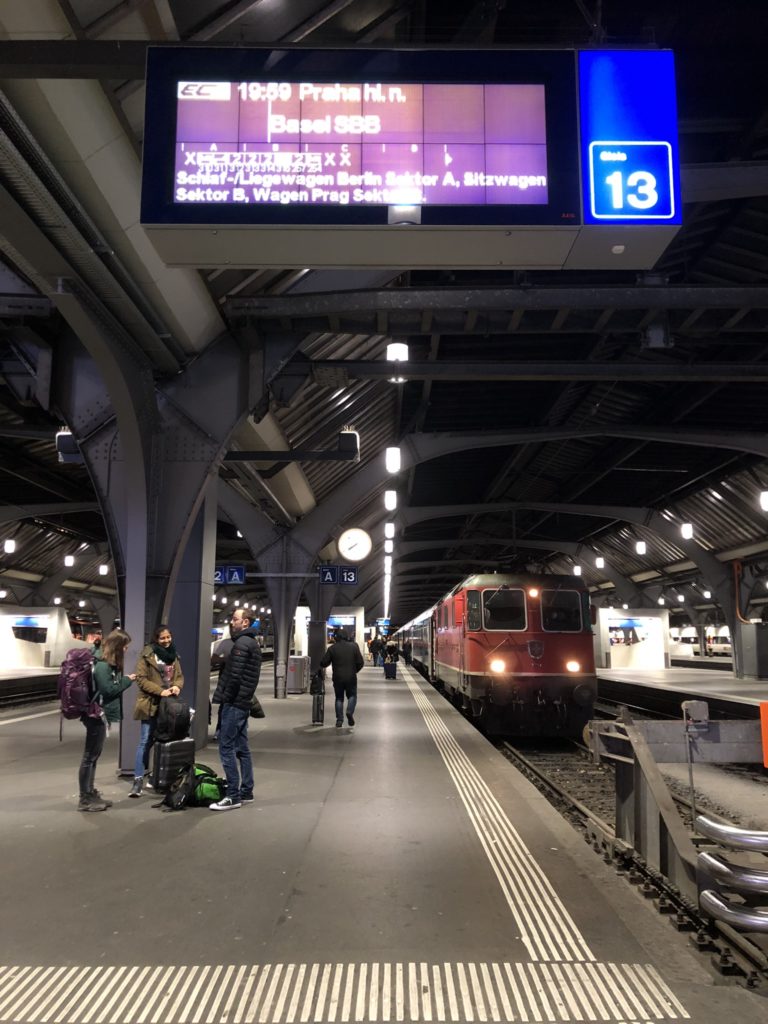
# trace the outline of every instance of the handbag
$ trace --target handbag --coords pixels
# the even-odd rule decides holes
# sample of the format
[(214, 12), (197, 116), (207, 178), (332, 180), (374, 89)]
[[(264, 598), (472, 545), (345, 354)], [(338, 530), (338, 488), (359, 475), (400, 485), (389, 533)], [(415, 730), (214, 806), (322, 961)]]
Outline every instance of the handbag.
[(251, 700), (250, 713), (250, 717), (258, 719), (262, 719), (266, 717), (262, 706), (255, 692), (254, 693)]

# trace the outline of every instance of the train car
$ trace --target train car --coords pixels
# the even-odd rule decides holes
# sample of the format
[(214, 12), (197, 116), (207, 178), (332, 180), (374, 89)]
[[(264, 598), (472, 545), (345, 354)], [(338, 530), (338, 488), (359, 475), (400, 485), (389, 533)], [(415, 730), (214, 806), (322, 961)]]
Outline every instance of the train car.
[(429, 679), (440, 684), (457, 704), (469, 710), (489, 734), (545, 736), (580, 735), (592, 712), (597, 689), (594, 659), (591, 609), (586, 585), (576, 576), (517, 574), (474, 575), (464, 580), (432, 608), (404, 627), (401, 634), (411, 640), (413, 664)]

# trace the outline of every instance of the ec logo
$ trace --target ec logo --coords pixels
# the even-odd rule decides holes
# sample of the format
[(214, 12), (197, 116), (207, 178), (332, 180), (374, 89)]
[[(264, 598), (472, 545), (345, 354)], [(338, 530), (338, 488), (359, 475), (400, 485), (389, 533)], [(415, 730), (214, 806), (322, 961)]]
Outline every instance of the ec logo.
[(178, 82), (177, 93), (177, 98), (186, 100), (227, 101), (231, 99), (231, 83), (227, 82)]
[(674, 202), (672, 146), (666, 142), (596, 141), (589, 144), (590, 205), (593, 217), (612, 221), (672, 219), (675, 215)]

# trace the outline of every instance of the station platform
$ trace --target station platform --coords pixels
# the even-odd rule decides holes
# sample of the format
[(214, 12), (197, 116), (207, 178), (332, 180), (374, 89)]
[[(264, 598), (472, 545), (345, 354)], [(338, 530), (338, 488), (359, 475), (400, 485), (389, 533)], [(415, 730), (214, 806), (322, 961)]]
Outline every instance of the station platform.
[(51, 696), (56, 694), (56, 685), (59, 673), (59, 668), (31, 667), (16, 667), (11, 669), (5, 668), (0, 670), (0, 707), (25, 698), (30, 698), (34, 699), (37, 694)]
[[(62, 744), (54, 709), (0, 717), (2, 916), (0, 935), (0, 1022), (71, 1024), (199, 1024), (451, 1021), (641, 1022), (690, 1020), (702, 1024), (737, 1019), (743, 1024), (765, 1021), (765, 999), (710, 975), (706, 961), (595, 854), (534, 788), (456, 710), (416, 674), (399, 664), (397, 680), (384, 681), (382, 669), (363, 669), (355, 728), (335, 728), (331, 687), (326, 698), (326, 725), (311, 727), (309, 694), (275, 701), (260, 687), (266, 719), (250, 723), (257, 801), (225, 814), (201, 808), (166, 814), (152, 806), (153, 798), (127, 799), (130, 781), (116, 778), (116, 735), (109, 737), (96, 784), (116, 804), (104, 814), (76, 813), (76, 775), (84, 734), (79, 722), (67, 722)], [(198, 752), (198, 760), (219, 766), (215, 746)]]
[(668, 669), (597, 669), (599, 693), (600, 681), (604, 680), (608, 682), (646, 688), (672, 694), (680, 694), (680, 700), (702, 699), (741, 707), (745, 716), (754, 717), (760, 704), (768, 699), (768, 680), (736, 679), (730, 671), (718, 671), (711, 669), (673, 667)]

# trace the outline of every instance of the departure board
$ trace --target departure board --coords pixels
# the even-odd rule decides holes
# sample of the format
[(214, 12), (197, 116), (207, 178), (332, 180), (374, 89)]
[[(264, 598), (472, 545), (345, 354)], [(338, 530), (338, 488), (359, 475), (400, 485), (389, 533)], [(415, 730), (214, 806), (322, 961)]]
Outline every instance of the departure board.
[(272, 82), (180, 82), (177, 87), (174, 203), (314, 205), (479, 205), (548, 204), (548, 179), (545, 89), (543, 84), (475, 84)]
[(420, 223), (569, 224), (580, 221), (575, 55), (572, 51), (530, 52), (217, 49), (149, 48), (142, 222), (160, 224), (386, 224), (389, 207), (420, 207)]

